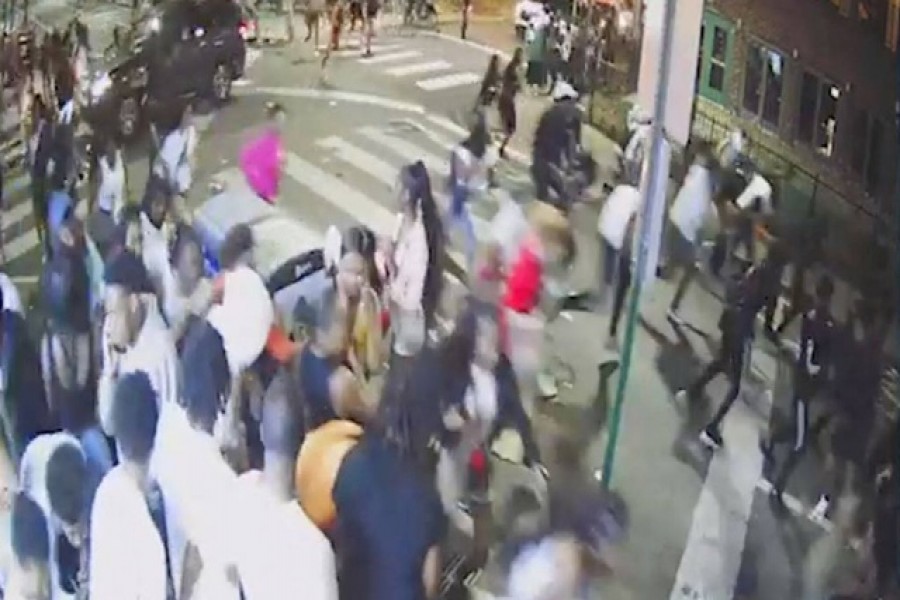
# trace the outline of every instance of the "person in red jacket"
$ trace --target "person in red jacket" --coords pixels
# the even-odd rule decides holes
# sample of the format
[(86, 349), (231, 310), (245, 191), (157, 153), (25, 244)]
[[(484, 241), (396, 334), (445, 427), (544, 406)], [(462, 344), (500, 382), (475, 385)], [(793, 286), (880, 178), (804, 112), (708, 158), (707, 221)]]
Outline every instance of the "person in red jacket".
[(523, 400), (529, 410), (533, 392), (534, 382), (539, 368), (545, 322), (538, 309), (544, 289), (547, 269), (571, 256), (574, 243), (568, 220), (564, 214), (546, 203), (536, 202), (529, 212), (529, 230), (522, 240), (519, 252), (509, 268), (501, 301), (503, 334), (508, 355), (516, 371)]

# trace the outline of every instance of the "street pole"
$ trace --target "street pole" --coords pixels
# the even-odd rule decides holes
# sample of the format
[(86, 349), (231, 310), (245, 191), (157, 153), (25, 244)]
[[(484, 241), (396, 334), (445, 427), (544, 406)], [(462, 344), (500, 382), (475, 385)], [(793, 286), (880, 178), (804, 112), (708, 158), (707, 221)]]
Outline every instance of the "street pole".
[(664, 127), (673, 41), (676, 0), (663, 0), (665, 4), (662, 26), (662, 40), (658, 65), (660, 71), (655, 95), (650, 137), (650, 151), (643, 180), (643, 192), (636, 269), (630, 295), (620, 371), (610, 424), (602, 471), (603, 486), (610, 489), (621, 420), (632, 357), (640, 299), (652, 243), (651, 236), (654, 232), (653, 217), (660, 210), (659, 203), (666, 203), (667, 178), (659, 177), (661, 171), (668, 172), (668, 164), (663, 163), (668, 160)]

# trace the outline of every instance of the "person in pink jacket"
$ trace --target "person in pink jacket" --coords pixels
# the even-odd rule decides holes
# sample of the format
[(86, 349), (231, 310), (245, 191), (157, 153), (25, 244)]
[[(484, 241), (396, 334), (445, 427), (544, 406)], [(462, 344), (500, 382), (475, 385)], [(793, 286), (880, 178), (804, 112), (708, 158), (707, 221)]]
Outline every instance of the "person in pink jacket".
[(282, 106), (276, 103), (270, 103), (265, 110), (270, 122), (268, 127), (258, 136), (246, 144), (241, 151), (240, 158), (240, 165), (249, 186), (261, 199), (270, 204), (274, 204), (278, 195), (282, 168), (285, 156), (281, 130), (285, 119), (285, 112)]

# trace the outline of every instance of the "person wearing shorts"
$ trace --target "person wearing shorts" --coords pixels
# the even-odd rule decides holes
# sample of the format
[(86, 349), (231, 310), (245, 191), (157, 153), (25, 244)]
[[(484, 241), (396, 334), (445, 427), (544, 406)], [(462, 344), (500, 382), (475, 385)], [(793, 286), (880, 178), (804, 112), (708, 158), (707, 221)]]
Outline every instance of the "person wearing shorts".
[(310, 0), (306, 8), (305, 17), (305, 22), (307, 30), (307, 34), (304, 41), (309, 42), (312, 38), (316, 54), (319, 50), (319, 24), (322, 16), (326, 8), (325, 3), (321, 0)]

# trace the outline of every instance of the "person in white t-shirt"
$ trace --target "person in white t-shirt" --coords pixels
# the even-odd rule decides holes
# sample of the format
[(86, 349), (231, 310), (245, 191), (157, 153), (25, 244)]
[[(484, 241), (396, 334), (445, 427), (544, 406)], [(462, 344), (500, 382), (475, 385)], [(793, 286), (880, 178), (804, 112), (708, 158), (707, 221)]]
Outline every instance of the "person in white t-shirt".
[(149, 473), (149, 463), (154, 444), (159, 414), (157, 394), (146, 374), (140, 371), (126, 374), (118, 382), (111, 412), (120, 462), (106, 474), (97, 490), (92, 511), (89, 595), (92, 600), (164, 600), (175, 591), (167, 563), (167, 537), (161, 496)]
[(741, 194), (735, 199), (734, 204), (738, 211), (732, 246), (732, 253), (740, 245), (744, 246), (746, 261), (755, 262), (756, 255), (755, 231), (757, 226), (763, 224), (774, 212), (773, 186), (757, 171), (750, 166), (746, 174), (748, 182)]
[(97, 161), (100, 173), (100, 180), (97, 195), (97, 207), (118, 222), (121, 210), (124, 205), (126, 194), (126, 175), (124, 162), (121, 149), (114, 142), (110, 141), (105, 152)]
[(51, 598), (55, 600), (75, 599), (78, 589), (85, 584), (86, 573), (83, 557), (88, 509), (89, 475), (84, 453), (78, 440), (67, 432), (40, 435), (30, 442), (22, 456), (19, 472), (19, 486), (43, 511), (48, 525), (50, 560)]
[(739, 128), (734, 128), (731, 132), (719, 145), (717, 149), (717, 156), (721, 165), (725, 168), (729, 168), (735, 165), (740, 157), (746, 153), (747, 140), (745, 132)]
[(47, 517), (39, 505), (24, 492), (19, 492), (13, 497), (10, 516), (10, 543), (12, 554), (4, 572), (3, 587), (4, 598), (8, 600), (51, 600), (50, 550)]
[(691, 166), (679, 191), (669, 211), (669, 253), (668, 258), (670, 271), (681, 271), (676, 291), (669, 306), (668, 317), (676, 322), (681, 322), (678, 312), (684, 297), (697, 271), (697, 246), (700, 242), (701, 231), (713, 211), (714, 172), (708, 164), (708, 159), (701, 155)]
[(290, 378), (286, 371), (277, 375), (267, 390), (262, 403), (260, 435), (264, 448), (263, 471), (250, 470), (239, 477), (239, 500), (244, 520), (238, 524), (242, 528), (237, 565), (246, 600), (289, 600), (301, 597), (310, 600), (337, 600), (338, 596), (335, 557), (329, 541), (304, 512), (296, 500), (294, 489), (295, 464), (301, 441), (301, 420), (290, 401)]
[(631, 284), (631, 261), (634, 226), (638, 210), (641, 204), (641, 193), (635, 186), (620, 184), (610, 194), (600, 214), (598, 226), (603, 254), (601, 262), (603, 266), (601, 300), (604, 304), (609, 293), (615, 283), (615, 296), (609, 331), (609, 344), (614, 345), (626, 294)]

